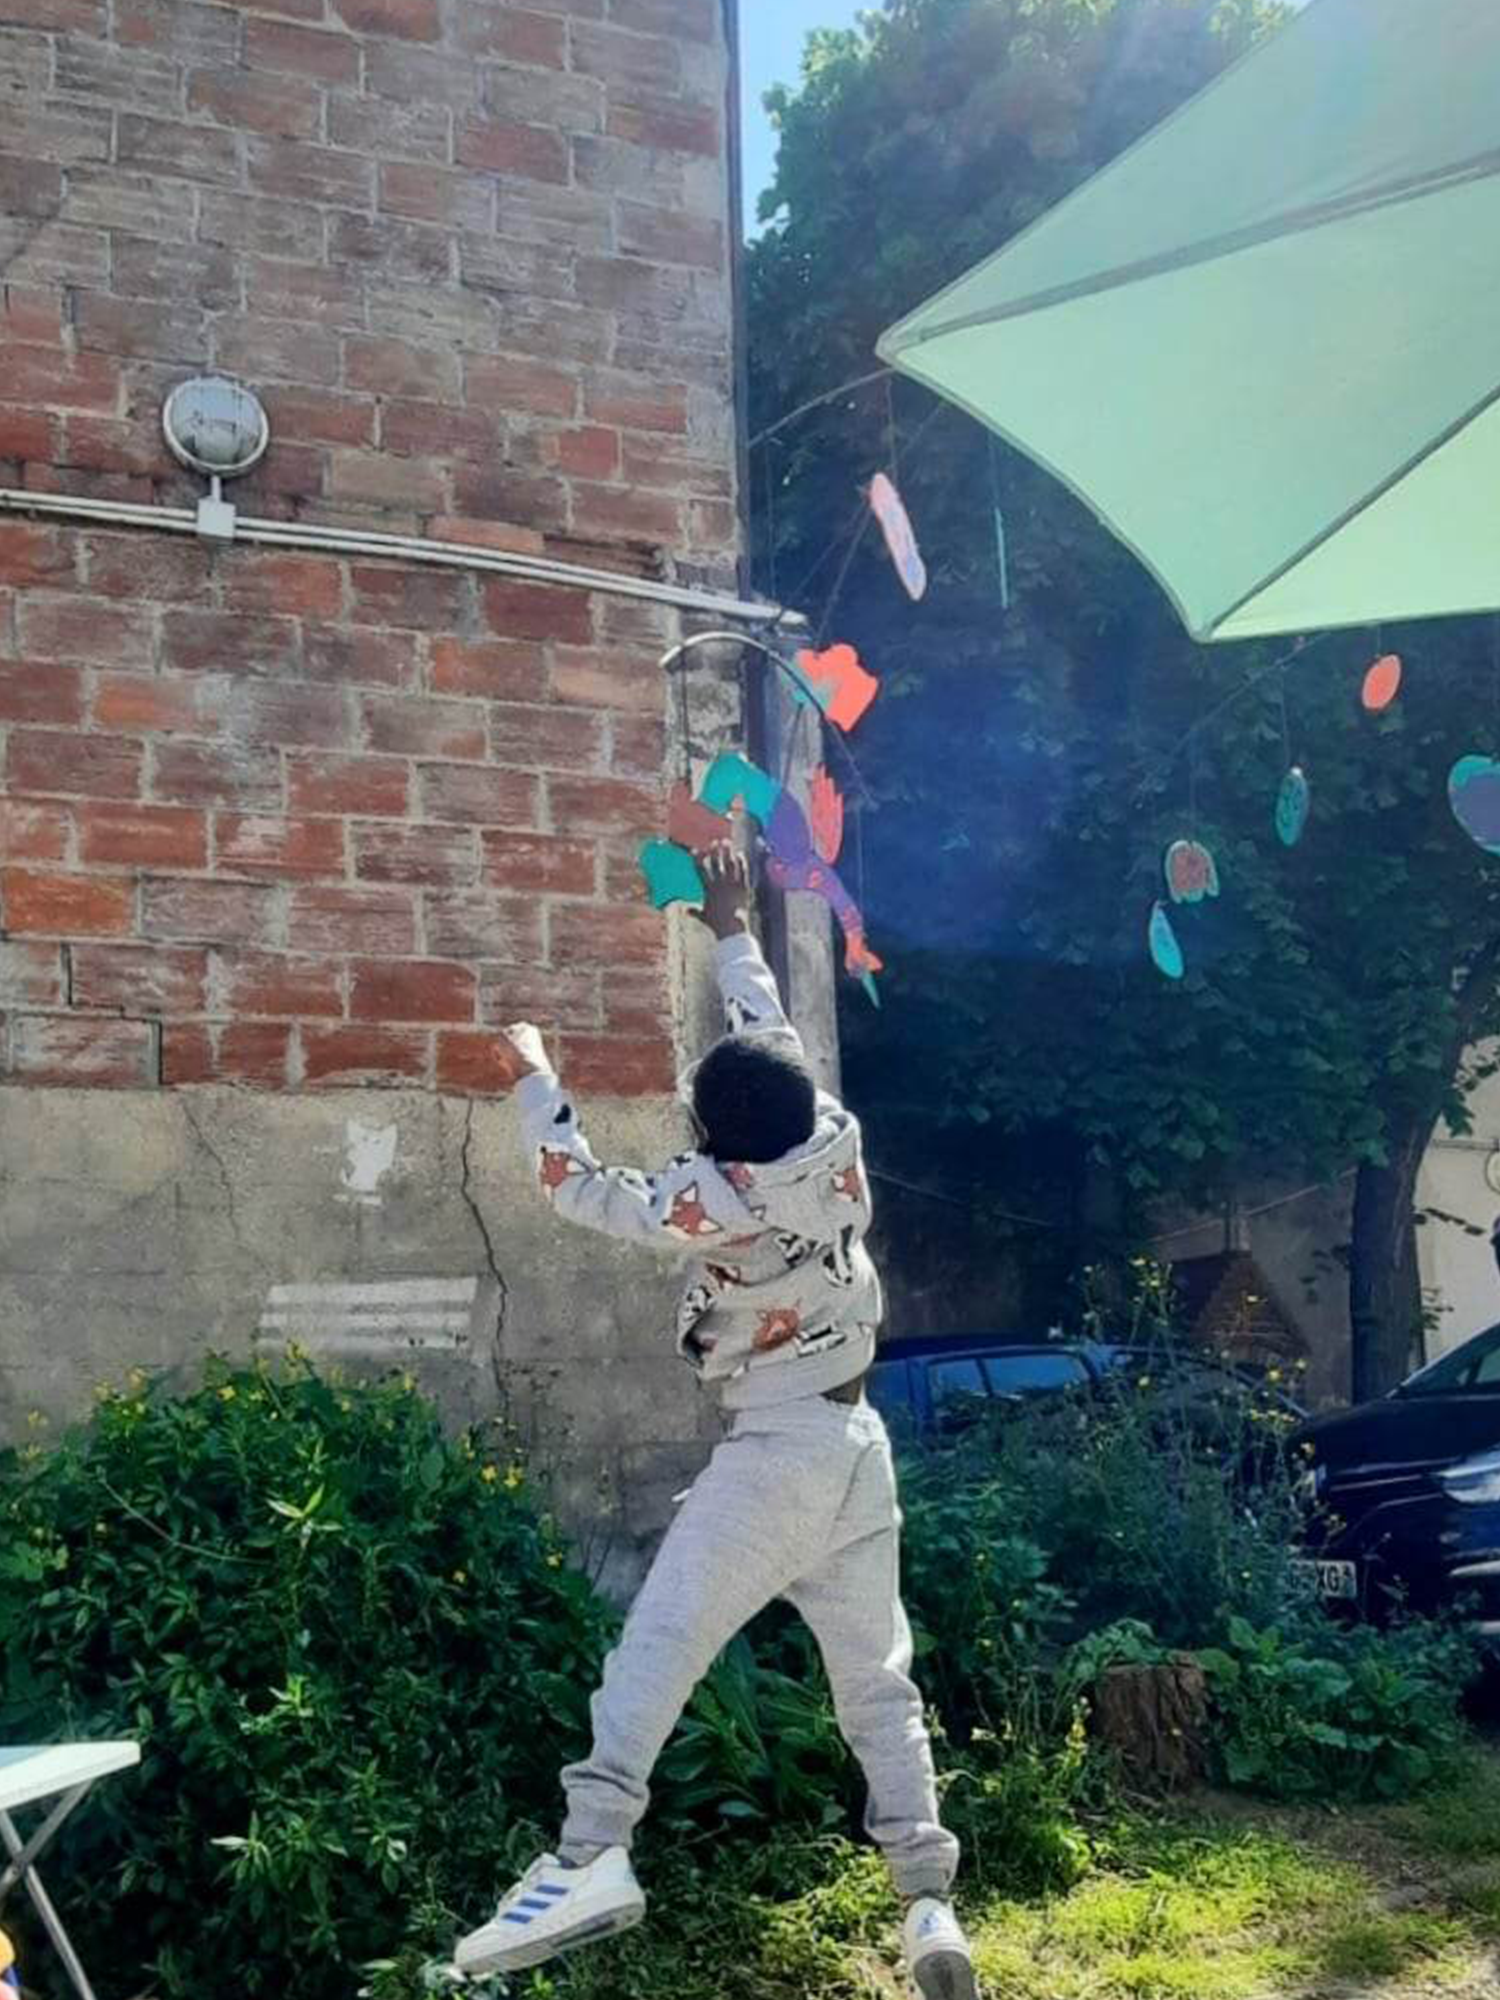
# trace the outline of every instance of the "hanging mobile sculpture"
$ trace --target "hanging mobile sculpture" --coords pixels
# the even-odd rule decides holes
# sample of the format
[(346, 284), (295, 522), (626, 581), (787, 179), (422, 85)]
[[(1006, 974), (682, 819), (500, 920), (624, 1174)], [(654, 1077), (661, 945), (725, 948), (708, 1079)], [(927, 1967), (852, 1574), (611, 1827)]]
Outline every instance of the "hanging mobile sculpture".
[(1195, 839), (1180, 839), (1168, 847), (1164, 859), (1163, 870), (1169, 895), (1173, 904), (1198, 904), (1207, 897), (1216, 898), (1220, 895), (1220, 882), (1216, 863), (1210, 849)]
[(1400, 691), (1403, 677), (1403, 663), (1400, 657), (1392, 652), (1378, 657), (1369, 668), (1362, 683), (1361, 702), (1366, 712), (1374, 714), (1382, 713), (1392, 705)]
[(904, 588), (914, 602), (924, 598), (928, 585), (928, 575), (907, 510), (891, 478), (883, 472), (874, 475), (869, 492), (869, 503), (881, 530), (889, 554)]
[(1148, 944), (1153, 964), (1166, 978), (1179, 982), (1185, 975), (1185, 961), (1181, 946), (1165, 905), (1159, 901), (1153, 905), (1148, 930)]

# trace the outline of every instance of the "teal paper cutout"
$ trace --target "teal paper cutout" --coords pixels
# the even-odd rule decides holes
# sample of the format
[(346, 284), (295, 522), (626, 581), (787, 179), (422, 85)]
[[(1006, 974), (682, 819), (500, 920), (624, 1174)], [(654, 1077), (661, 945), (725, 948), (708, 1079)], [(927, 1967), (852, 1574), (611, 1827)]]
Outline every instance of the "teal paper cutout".
[(699, 801), (711, 811), (721, 814), (728, 812), (737, 799), (743, 799), (747, 813), (764, 827), (781, 796), (782, 787), (763, 770), (742, 756), (726, 753), (715, 760), (707, 772), (699, 793)]
[(1186, 968), (1183, 953), (1165, 905), (1159, 901), (1153, 905), (1148, 934), (1151, 958), (1157, 969), (1167, 978), (1176, 981), (1184, 977)]
[(674, 843), (657, 840), (646, 843), (641, 849), (639, 860), (653, 907), (663, 909), (675, 903), (702, 905), (706, 898), (706, 888), (694, 857), (684, 848)]
[(1275, 825), (1278, 836), (1284, 846), (1292, 849), (1300, 842), (1308, 821), (1311, 800), (1309, 783), (1300, 766), (1293, 766), (1286, 774), (1279, 789), (1275, 812)]

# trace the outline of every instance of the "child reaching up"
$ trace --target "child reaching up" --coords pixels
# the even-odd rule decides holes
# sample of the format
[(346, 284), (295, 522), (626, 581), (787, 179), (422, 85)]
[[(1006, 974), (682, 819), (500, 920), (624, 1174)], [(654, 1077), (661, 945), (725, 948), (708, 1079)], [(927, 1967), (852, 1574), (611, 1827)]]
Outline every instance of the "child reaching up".
[(647, 1804), (650, 1773), (696, 1684), (728, 1641), (773, 1598), (788, 1598), (812, 1627), (826, 1667), (841, 1729), (868, 1780), (867, 1830), (884, 1851), (906, 1907), (904, 1941), (911, 1974), (924, 2000), (975, 2000), (971, 1953), (948, 1900), (959, 1846), (940, 1824), (931, 1750), (919, 1694), (910, 1677), (911, 1634), (899, 1593), (898, 1508), (890, 1440), (863, 1392), (882, 1314), (881, 1284), (864, 1242), (872, 1215), (857, 1119), (816, 1086), (750, 927), (751, 888), (746, 861), (725, 843), (707, 856), (704, 921), (715, 934), (717, 971), (730, 1033), (699, 1064), (690, 1086), (697, 1147), (655, 1174), (599, 1165), (533, 1026), (508, 1031), (525, 1075), (516, 1092), (528, 1148), (544, 1193), (566, 1220), (695, 1260), (677, 1315), (677, 1346), (730, 1416), (729, 1432), (688, 1494), (637, 1597), (593, 1703), (593, 1749), (562, 1776), (568, 1807), (557, 1856), (544, 1855), (502, 1899), (492, 1920), (460, 1942), (455, 1961), (468, 1974), (524, 1969), (640, 1921), (645, 1907), (628, 1851)]

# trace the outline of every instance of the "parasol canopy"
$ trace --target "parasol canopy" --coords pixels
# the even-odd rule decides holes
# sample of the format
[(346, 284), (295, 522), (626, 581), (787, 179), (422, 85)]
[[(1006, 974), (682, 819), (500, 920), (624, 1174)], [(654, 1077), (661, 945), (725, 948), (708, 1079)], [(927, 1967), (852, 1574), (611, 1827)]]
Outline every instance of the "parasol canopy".
[(1196, 638), (1225, 640), (1500, 608), (1500, 0), (1315, 0), (1177, 113), (1016, 239), (894, 326), (878, 343), (881, 359), (961, 406), (1067, 484), (1157, 577)]

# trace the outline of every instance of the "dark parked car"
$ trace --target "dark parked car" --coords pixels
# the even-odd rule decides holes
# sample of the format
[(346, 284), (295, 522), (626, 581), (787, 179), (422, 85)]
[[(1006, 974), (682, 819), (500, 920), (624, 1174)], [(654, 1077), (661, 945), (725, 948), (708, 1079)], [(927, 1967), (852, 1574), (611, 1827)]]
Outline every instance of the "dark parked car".
[(1500, 1327), (1491, 1328), (1418, 1372), (1385, 1399), (1309, 1422), (1296, 1440), (1309, 1446), (1305, 1493), (1310, 1505), (1307, 1580), (1326, 1597), (1379, 1616), (1398, 1600), (1423, 1613), (1467, 1605), (1482, 1635), (1500, 1640)]
[(1093, 1340), (997, 1335), (974, 1335), (933, 1340), (899, 1339), (883, 1343), (868, 1386), (871, 1399), (893, 1425), (930, 1437), (962, 1428), (989, 1404), (1019, 1406), (1070, 1392), (1102, 1396), (1113, 1386), (1148, 1379), (1157, 1402), (1207, 1422), (1229, 1402), (1249, 1401), (1300, 1419), (1305, 1414), (1294, 1401), (1250, 1372), (1199, 1353)]

